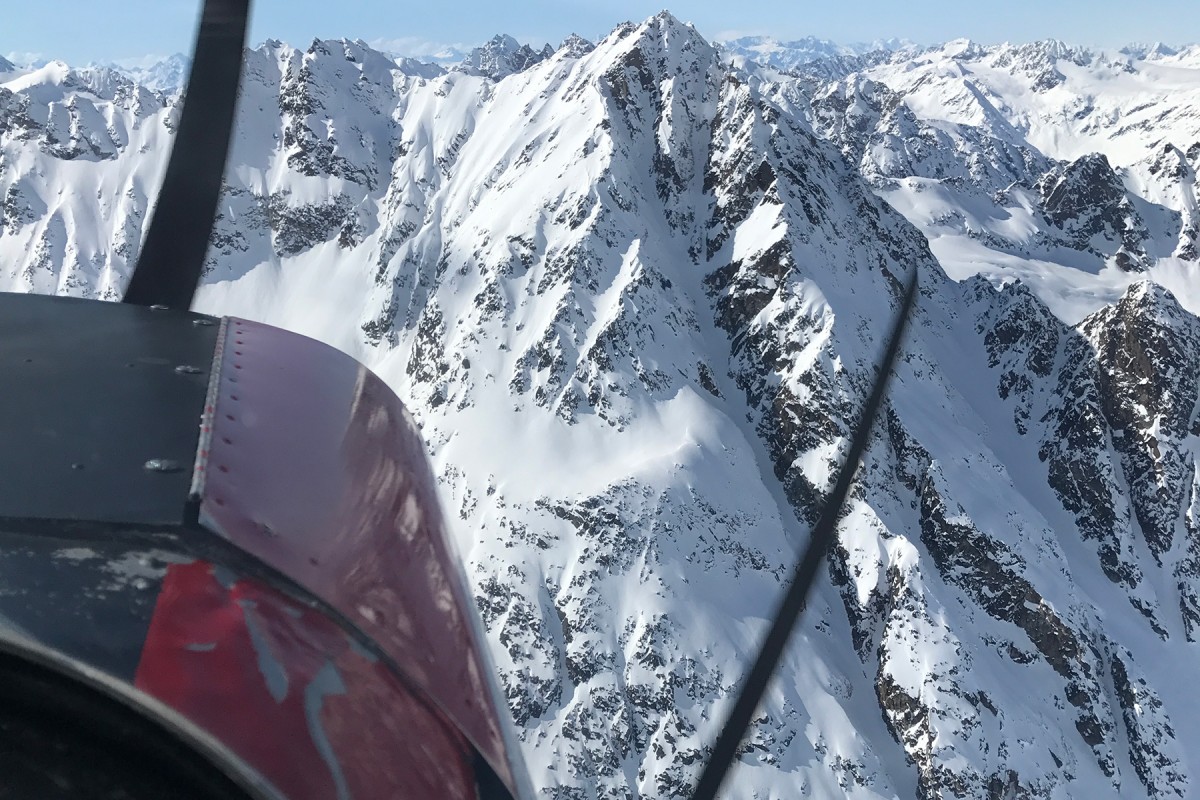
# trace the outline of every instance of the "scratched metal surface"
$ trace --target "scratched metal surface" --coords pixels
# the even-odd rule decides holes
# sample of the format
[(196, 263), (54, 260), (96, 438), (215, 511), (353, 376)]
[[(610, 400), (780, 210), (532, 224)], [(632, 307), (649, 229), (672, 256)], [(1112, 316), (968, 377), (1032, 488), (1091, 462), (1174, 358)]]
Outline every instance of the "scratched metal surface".
[[(491, 687), (471, 627), (471, 606), (446, 541), (422, 446), (395, 395), (350, 358), (279, 330), (231, 321), (226, 362), (208, 459), (202, 457), (208, 528), (193, 525), (186, 514), (220, 325), (196, 315), (81, 300), (0, 295), (0, 628), (134, 687), (183, 715), (294, 800), (326, 798), (475, 798), (478, 749), (510, 787), (515, 784)], [(281, 591), (246, 554), (262, 560), (299, 584)], [(319, 602), (295, 600), (307, 590), (341, 613), (330, 618)], [(380, 651), (360, 646), (364, 634), (377, 640)]]
[(169, 708), (221, 744), (238, 761), (288, 800), (371, 800), (477, 799), (474, 751), (459, 731), (428, 703), (420, 699), (352, 633), (314, 604), (245, 573), (255, 566), (232, 547), (207, 547), (208, 556), (197, 555), (188, 545), (208, 533), (199, 529), (176, 529), (171, 533), (127, 533), (102, 527), (75, 526), (71, 533), (21, 532), (0, 527), (0, 636), (29, 640), (77, 664), (96, 669)]
[(166, 567), (183, 557), (162, 549), (126, 543), (118, 538), (94, 538), (84, 541), (43, 534), (17, 533), (0, 528), (0, 626), (126, 681), (132, 682)]
[(409, 681), (432, 700), (466, 735), (514, 794), (521, 796), (522, 769), (518, 750), (507, 741), (500, 703), (473, 622), (473, 606), (447, 538), (423, 443), (401, 402), (376, 376), (342, 353), (301, 336), (243, 320), (228, 320), (201, 508), (202, 523), (295, 580), (331, 605), (377, 642)]
[(292, 800), (427, 800), (476, 800), (470, 748), (459, 733), (400, 684), (393, 673), (320, 612), (259, 581), (238, 576), (235, 572), (202, 560), (168, 567), (134, 684), (215, 736)]
[[(214, 320), (200, 315), (74, 298), (0, 293), (0, 519), (92, 520), (141, 524), (182, 523), (217, 330)], [(146, 469), (146, 463), (157, 459), (167, 470)]]

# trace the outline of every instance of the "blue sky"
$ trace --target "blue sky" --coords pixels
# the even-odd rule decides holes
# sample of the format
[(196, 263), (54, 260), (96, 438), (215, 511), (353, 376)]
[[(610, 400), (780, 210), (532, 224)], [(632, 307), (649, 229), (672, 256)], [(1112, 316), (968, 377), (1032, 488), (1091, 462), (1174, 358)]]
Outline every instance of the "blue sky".
[[(710, 40), (743, 33), (767, 33), (783, 39), (811, 35), (844, 43), (890, 37), (930, 43), (966, 36), (981, 42), (1024, 41), (1051, 37), (1100, 47), (1160, 40), (1174, 45), (1199, 38), (1194, 0), (1156, 0), (1139, 4), (1121, 0), (993, 0), (989, 2), (947, 2), (943, 0), (864, 0), (845, 2), (794, 0), (682, 0), (669, 8), (678, 18), (692, 22)], [(273, 37), (301, 45), (315, 36), (358, 38), (420, 55), (443, 45), (472, 46), (501, 31), (534, 43), (557, 42), (573, 31), (594, 40), (625, 19), (639, 21), (663, 9), (665, 0), (536, 0), (508, 3), (498, 0), (425, 0), (421, 2), (374, 0), (255, 0), (252, 44)], [(189, 51), (200, 0), (47, 0), (7, 4), (0, 27), (0, 53), (60, 58), (74, 64)]]

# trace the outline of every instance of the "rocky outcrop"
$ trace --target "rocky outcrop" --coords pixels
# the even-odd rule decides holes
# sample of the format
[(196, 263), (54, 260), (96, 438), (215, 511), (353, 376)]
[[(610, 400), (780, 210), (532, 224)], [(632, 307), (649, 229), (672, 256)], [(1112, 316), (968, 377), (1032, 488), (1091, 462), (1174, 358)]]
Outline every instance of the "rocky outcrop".
[(572, 33), (559, 45), (557, 52), (569, 58), (581, 58), (594, 50), (595, 46), (592, 42), (576, 34)]
[(1098, 368), (1097, 382), (1102, 411), (1113, 434), (1113, 448), (1119, 453), (1131, 503), (1144, 539), (1157, 560), (1173, 546), (1176, 524), (1192, 470), (1190, 451), (1184, 441), (1192, 434), (1200, 373), (1200, 321), (1182, 309), (1168, 290), (1145, 281), (1132, 286), (1119, 303), (1085, 320), (1080, 329), (1095, 348)]
[[(553, 55), (555, 51), (548, 43), (540, 50), (535, 50), (527, 44), (522, 44), (509, 35), (497, 35), (482, 46), (472, 50), (460, 66), (464, 71), (472, 74), (485, 76), (494, 80), (499, 80), (512, 74), (521, 72)], [(588, 44), (578, 36), (564, 42), (564, 46), (577, 47)]]
[(1102, 252), (1113, 257), (1117, 266), (1126, 271), (1142, 271), (1149, 265), (1144, 245), (1149, 236), (1144, 223), (1126, 194), (1126, 190), (1104, 155), (1094, 154), (1079, 159), (1042, 177), (1037, 186), (1045, 214), (1076, 249)]

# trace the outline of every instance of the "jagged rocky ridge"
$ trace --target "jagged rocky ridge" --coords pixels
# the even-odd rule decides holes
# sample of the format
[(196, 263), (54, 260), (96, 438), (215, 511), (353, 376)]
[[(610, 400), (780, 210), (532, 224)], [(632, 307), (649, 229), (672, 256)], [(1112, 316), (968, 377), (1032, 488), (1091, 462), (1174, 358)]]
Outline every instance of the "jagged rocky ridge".
[[(1049, 147), (1024, 100), (1061, 95), (1125, 61), (1051, 43), (1004, 49), (956, 43), (931, 51), (818, 64), (797, 77), (737, 67), (689, 27), (666, 14), (616, 29), (593, 47), (582, 40), (496, 68), (442, 72), (392, 60), (358, 42), (318, 41), (300, 50), (273, 41), (249, 53), (237, 137), (199, 304), (205, 310), (246, 315), (322, 337), (366, 361), (402, 395), (424, 427), (535, 783), (545, 798), (678, 797), (691, 783), (823, 497), (866, 388), (904, 276), (919, 268), (923, 289), (912, 335), (821, 587), (758, 719), (734, 781), (736, 796), (963, 797), (1187, 796), (1196, 789), (1200, 715), (1190, 689), (1200, 617), (1200, 477), (1195, 458), (1200, 329), (1186, 279), (1195, 276), (1197, 106), (1154, 96), (1151, 111), (1101, 108), (1075, 119), (1071, 146)], [(111, 71), (51, 66), (0, 73), (0, 288), (117, 298), (129, 274), (164, 164), (179, 101)], [(1151, 112), (1161, 124), (1153, 134), (1130, 131)], [(999, 74), (1028, 94), (1001, 97)], [(1125, 56), (1150, 81), (1158, 64)]]

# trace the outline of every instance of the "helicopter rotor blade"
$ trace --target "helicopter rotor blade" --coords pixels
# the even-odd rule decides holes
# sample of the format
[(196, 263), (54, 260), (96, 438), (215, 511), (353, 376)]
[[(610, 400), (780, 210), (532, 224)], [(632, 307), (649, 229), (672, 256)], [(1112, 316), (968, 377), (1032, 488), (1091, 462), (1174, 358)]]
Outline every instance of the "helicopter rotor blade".
[(826, 502), (754, 663), (719, 734), (711, 755), (703, 771), (691, 800), (715, 800), (723, 781), (737, 757), (738, 749), (785, 650), (788, 640), (805, 608), (820, 566), (836, 537), (837, 522), (869, 439), (875, 418), (882, 404), (891, 373), (898, 355), (917, 293), (918, 275), (915, 267), (906, 288), (876, 377), (853, 432), (849, 450), (838, 474), (834, 488)]
[(123, 302), (147, 306), (160, 305), (179, 310), (189, 309), (200, 279), (218, 203), (234, 122), (251, 0), (205, 0), (181, 117), (165, 176), (149, 228)]

